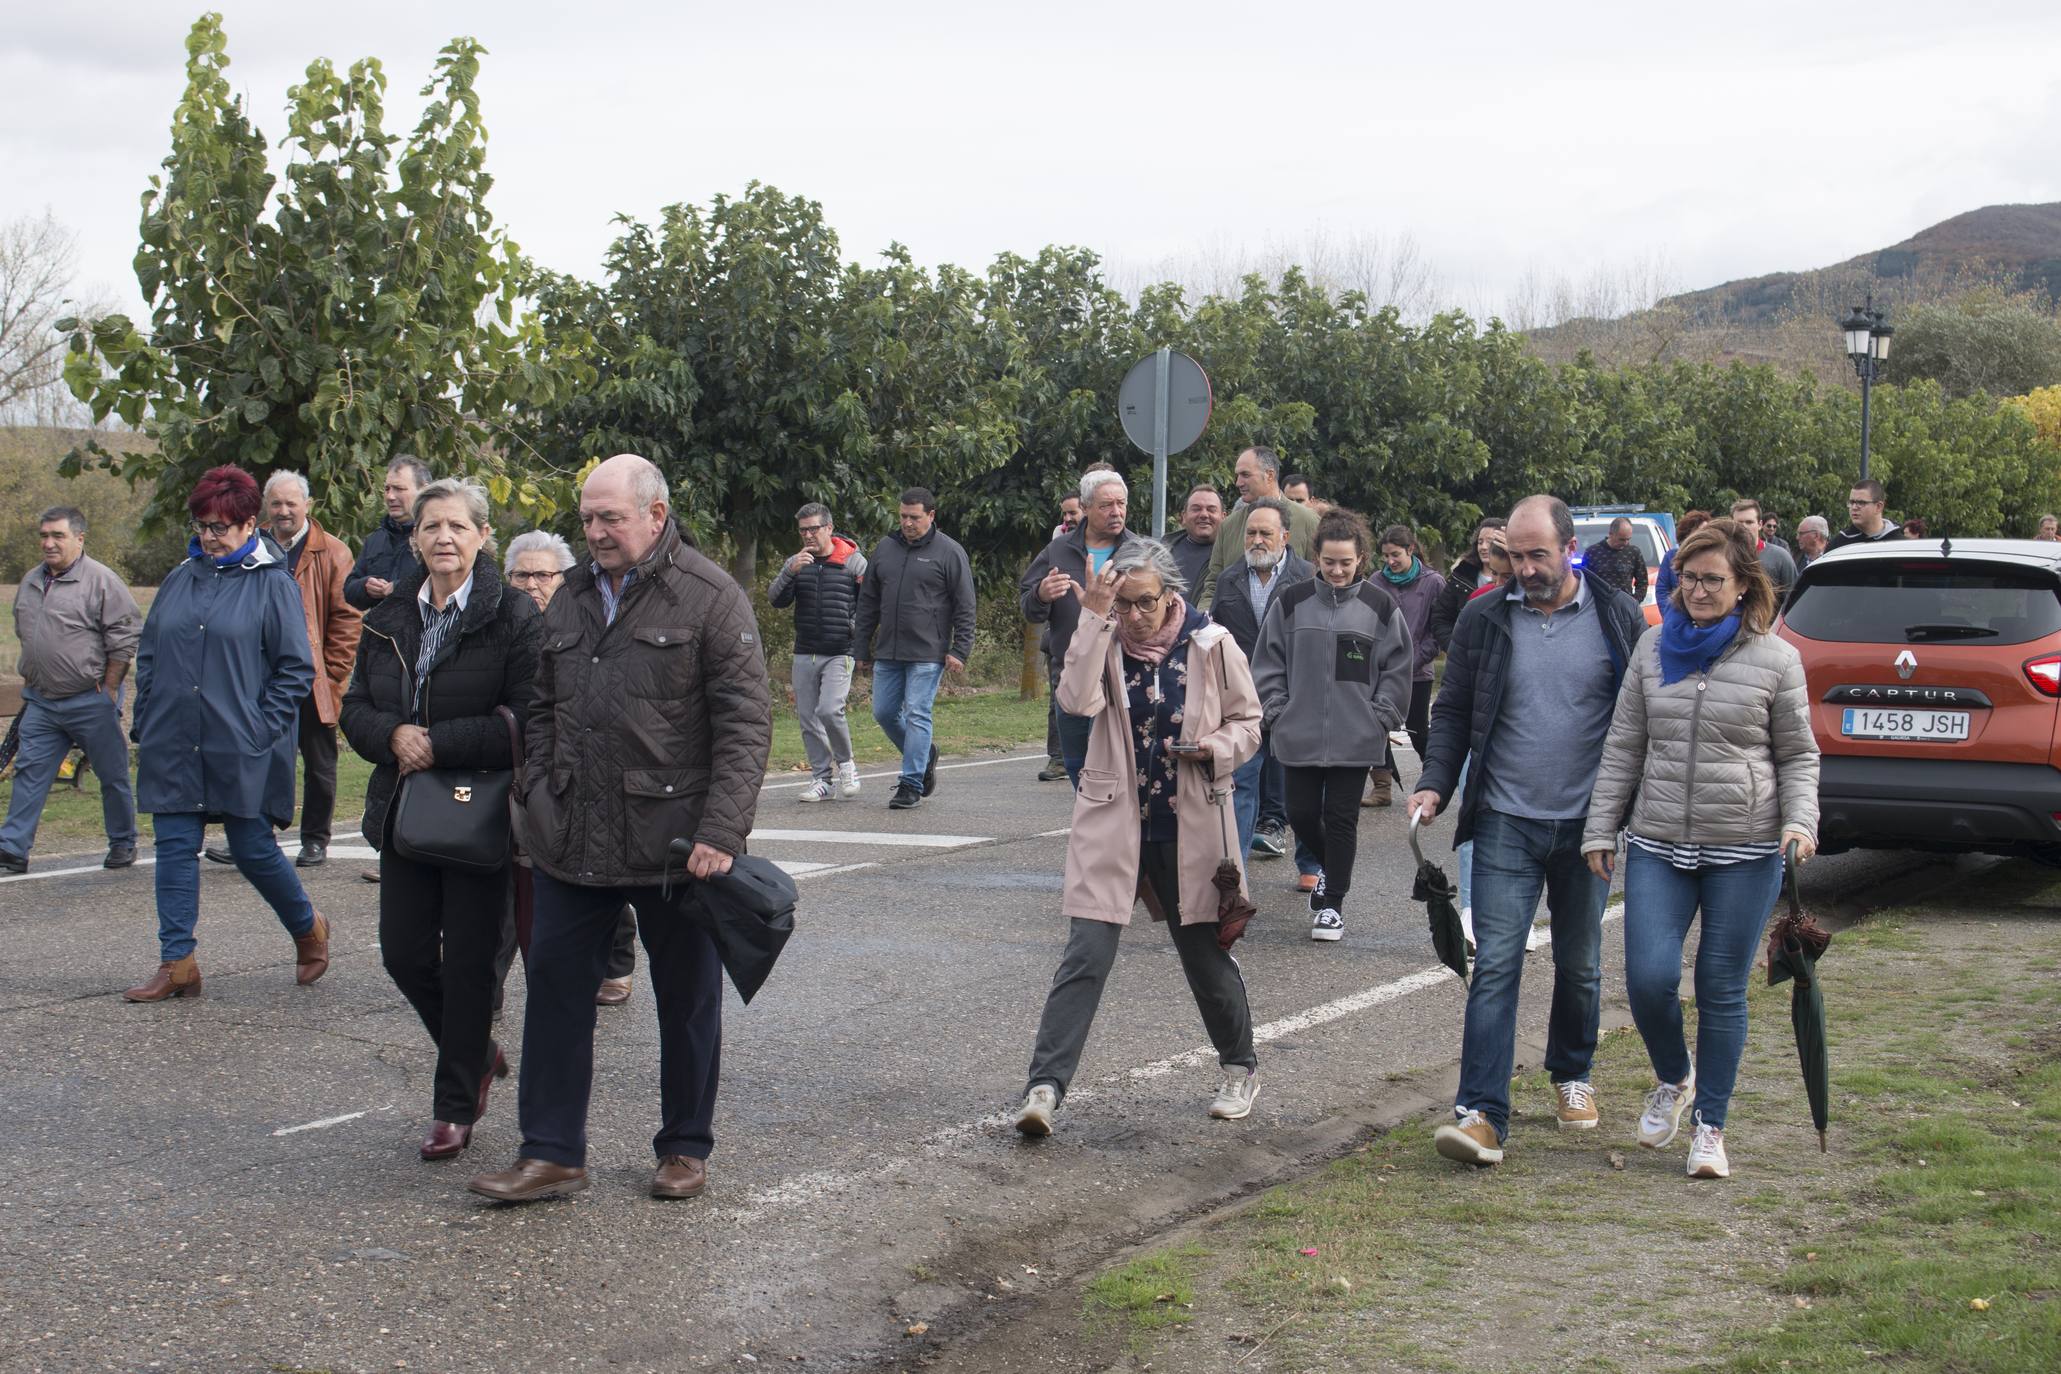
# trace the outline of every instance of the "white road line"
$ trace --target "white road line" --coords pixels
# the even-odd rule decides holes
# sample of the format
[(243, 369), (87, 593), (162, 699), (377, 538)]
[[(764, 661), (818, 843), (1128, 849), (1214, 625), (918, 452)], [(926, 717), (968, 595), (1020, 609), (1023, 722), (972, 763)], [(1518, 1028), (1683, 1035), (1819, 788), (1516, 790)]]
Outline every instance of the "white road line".
[(835, 874), (843, 873), (878, 867), (878, 863), (868, 862), (857, 862), (848, 864), (825, 866), (814, 866), (812, 871), (798, 873), (790, 872), (798, 881), (829, 876)]
[[(938, 771), (944, 771), (983, 767), (1030, 761), (1044, 762), (1047, 758), (1043, 753), (955, 763), (940, 763)], [(763, 784), (761, 791), (781, 790), (806, 786), (814, 779), (804, 778), (790, 782)], [(899, 769), (891, 769), (884, 771), (860, 774), (861, 779), (881, 779), (899, 776)]]
[[(108, 872), (98, 863), (87, 865), (44, 870), (33, 870), (28, 873), (0, 876), (0, 884), (15, 883), (77, 875)], [(367, 846), (332, 845), (328, 851), (331, 859), (354, 860), (377, 860), (378, 852)], [(155, 855), (139, 856), (134, 868), (151, 868), (158, 862)], [(204, 860), (202, 871), (221, 866), (208, 864)]]
[(833, 844), (864, 844), (888, 847), (952, 848), (991, 842), (992, 837), (942, 834), (915, 834), (833, 830), (782, 829), (759, 828), (752, 831), (750, 838), (755, 841), (819, 842)]
[(390, 1110), (390, 1106), (373, 1109), (367, 1109), (276, 1130), (271, 1133), (275, 1138), (306, 1131), (324, 1129), (345, 1123), (368, 1115), (373, 1111), (383, 1111)]
[(1070, 835), (1071, 829), (1070, 826), (1044, 832), (1040, 832), (1034, 837), (1039, 838), (1044, 838)]

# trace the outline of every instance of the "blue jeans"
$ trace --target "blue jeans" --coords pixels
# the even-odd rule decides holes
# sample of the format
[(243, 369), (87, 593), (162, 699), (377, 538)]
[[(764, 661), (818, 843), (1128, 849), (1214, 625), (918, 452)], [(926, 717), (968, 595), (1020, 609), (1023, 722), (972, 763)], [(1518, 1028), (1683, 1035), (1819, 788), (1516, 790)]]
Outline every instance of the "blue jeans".
[(83, 749), (100, 782), (104, 826), (110, 844), (133, 844), (137, 837), (136, 816), (130, 775), (129, 752), (120, 721), (120, 692), (113, 699), (96, 690), (54, 700), (24, 687), (19, 750), (16, 757), (14, 787), (5, 823), (0, 825), (0, 851), (25, 859), (32, 847), (45, 801), (65, 756), (75, 744)]
[[(1233, 804), (1242, 854), (1249, 853), (1253, 836), (1262, 818), (1285, 825), (1285, 769), (1271, 754), (1269, 736), (1263, 731), (1259, 750), (1234, 772)], [(1298, 835), (1293, 846), (1297, 873), (1322, 875), (1322, 869), (1313, 849)], [(1279, 816), (1262, 816), (1263, 807), (1269, 800), (1283, 809)], [(1276, 795), (1270, 798), (1262, 796), (1271, 775)]]
[[(178, 960), (193, 952), (199, 905), (199, 852), (202, 846), (206, 817), (198, 813), (160, 813), (153, 816), (156, 860), (155, 881), (162, 960)], [(238, 870), (266, 900), (289, 933), (297, 938), (310, 933), (315, 913), (295, 873), (295, 869), (274, 838), (270, 824), (263, 818), (223, 817), (223, 827)]]
[(1722, 1128), (1747, 1036), (1747, 987), (1783, 876), (1780, 855), (1685, 871), (1635, 845), (1627, 845), (1625, 925), (1627, 987), (1631, 1009), (1657, 1077), (1672, 1084), (1685, 1080), (1691, 1068), (1678, 993), (1686, 935), (1701, 906), (1702, 924), (1694, 971), (1699, 1027), (1695, 1061), (1697, 1080), (1694, 1107), (1703, 1123)]
[(1475, 820), (1473, 889), (1476, 964), (1467, 996), (1458, 1107), (1481, 1111), (1502, 1138), (1507, 1132), (1509, 1097), (1525, 939), (1544, 889), (1550, 918), (1555, 972), (1544, 1063), (1555, 1083), (1587, 1079), (1598, 1036), (1601, 977), (1601, 917), (1610, 886), (1591, 872), (1579, 851), (1584, 819), (1538, 820), (1508, 815), (1483, 807)]
[(922, 779), (929, 766), (932, 743), (934, 702), (945, 667), (944, 663), (880, 659), (874, 665), (873, 715), (883, 732), (902, 754), (902, 766), (898, 781), (922, 792)]

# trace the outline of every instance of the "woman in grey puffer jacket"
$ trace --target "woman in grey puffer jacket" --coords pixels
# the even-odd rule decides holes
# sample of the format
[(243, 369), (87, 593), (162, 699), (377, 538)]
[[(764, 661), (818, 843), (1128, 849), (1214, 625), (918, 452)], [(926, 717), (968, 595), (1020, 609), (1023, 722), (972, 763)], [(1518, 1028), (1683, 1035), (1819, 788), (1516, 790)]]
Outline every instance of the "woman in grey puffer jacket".
[[(1717, 519), (1685, 539), (1672, 560), (1679, 579), (1661, 624), (1642, 638), (1623, 683), (1590, 805), (1582, 849), (1593, 871), (1609, 877), (1620, 827), (1627, 831), (1626, 972), (1630, 1005), (1657, 1077), (1639, 1124), (1640, 1144), (1658, 1149), (1672, 1141), (1692, 1100), (1696, 1120), (1687, 1169), (1690, 1177), (1729, 1177), (1722, 1128), (1746, 1037), (1746, 988), (1782, 878), (1782, 848), (1795, 844), (1799, 863), (1817, 848), (1819, 751), (1812, 731), (1805, 675), (1796, 648), (1772, 633), (1776, 596), (1752, 545), (1734, 521)], [(1686, 1045), (1678, 993), (1684, 942), (1700, 906), (1703, 918), (1695, 969), (1699, 1045), (1693, 1063)]]

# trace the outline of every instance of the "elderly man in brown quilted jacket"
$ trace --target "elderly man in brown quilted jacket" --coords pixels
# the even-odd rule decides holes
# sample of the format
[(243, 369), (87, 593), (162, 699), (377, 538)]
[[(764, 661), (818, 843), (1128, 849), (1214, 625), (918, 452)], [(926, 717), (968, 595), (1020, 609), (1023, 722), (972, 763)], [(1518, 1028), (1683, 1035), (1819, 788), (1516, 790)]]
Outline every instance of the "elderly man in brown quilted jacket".
[(685, 541), (671, 518), (665, 478), (647, 459), (624, 453), (600, 463), (584, 485), (579, 509), (591, 561), (572, 570), (549, 606), (526, 743), (524, 839), (535, 868), (535, 898), (519, 1096), (523, 1145), (513, 1168), (472, 1178), (471, 1191), (506, 1202), (563, 1196), (588, 1186), (585, 1166), (596, 996), (621, 906), (635, 904), (658, 1008), (661, 1043), (661, 1127), (653, 1142), (659, 1165), (651, 1190), (657, 1198), (687, 1198), (702, 1192), (711, 1149), (721, 1030), (721, 969), (710, 936), (660, 895), (671, 840), (692, 840), (688, 870), (699, 879), (727, 871), (751, 831), (770, 746), (770, 691), (751, 604), (734, 580)]

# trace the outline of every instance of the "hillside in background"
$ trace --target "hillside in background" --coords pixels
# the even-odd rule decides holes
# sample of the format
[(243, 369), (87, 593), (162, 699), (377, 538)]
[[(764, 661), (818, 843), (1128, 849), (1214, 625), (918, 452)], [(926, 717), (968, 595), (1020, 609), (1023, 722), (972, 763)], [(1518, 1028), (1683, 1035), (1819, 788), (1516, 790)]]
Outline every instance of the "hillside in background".
[(1551, 361), (1566, 361), (1586, 350), (1607, 363), (1737, 360), (1811, 372), (1828, 382), (1852, 380), (1838, 328), (1839, 319), (1868, 292), (1889, 308), (1893, 325), (1899, 310), (1948, 301), (1977, 290), (2030, 299), (2049, 311), (2061, 296), (2061, 203), (1989, 206), (1952, 217), (1897, 243), (1815, 270), (1777, 272), (1660, 298), (1648, 307), (1621, 311), (1585, 310), (1579, 294), (1557, 301), (1523, 331), (1534, 352)]

